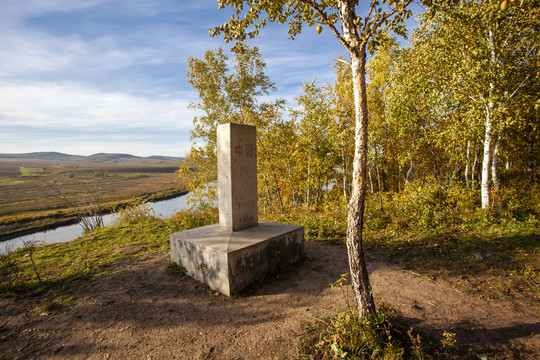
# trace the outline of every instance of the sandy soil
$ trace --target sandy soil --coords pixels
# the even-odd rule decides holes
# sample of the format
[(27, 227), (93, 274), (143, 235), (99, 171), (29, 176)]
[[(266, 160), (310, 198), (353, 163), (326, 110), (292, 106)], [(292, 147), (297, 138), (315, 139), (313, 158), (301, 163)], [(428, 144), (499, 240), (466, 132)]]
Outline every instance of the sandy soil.
[[(280, 359), (296, 357), (298, 346), (304, 334), (302, 329), (313, 318), (329, 315), (339, 309), (344, 309), (351, 300), (346, 291), (331, 289), (329, 285), (347, 271), (347, 257), (345, 247), (310, 241), (307, 245), (307, 257), (281, 278), (261, 285), (236, 298), (229, 298), (212, 292), (205, 286), (187, 277), (174, 277), (166, 273), (165, 266), (169, 260), (165, 255), (117, 264), (112, 274), (80, 289), (75, 294), (79, 299), (75, 304), (54, 315), (18, 311), (25, 304), (9, 299), (0, 301), (0, 359)], [(540, 313), (503, 301), (488, 301), (464, 295), (444, 282), (433, 281), (390, 264), (369, 255), (367, 260), (374, 292), (378, 301), (383, 301), (402, 312), (405, 318), (419, 331), (441, 339), (444, 330), (455, 332), (460, 347), (466, 351), (482, 345), (510, 343), (528, 347), (531, 359), (540, 356)]]

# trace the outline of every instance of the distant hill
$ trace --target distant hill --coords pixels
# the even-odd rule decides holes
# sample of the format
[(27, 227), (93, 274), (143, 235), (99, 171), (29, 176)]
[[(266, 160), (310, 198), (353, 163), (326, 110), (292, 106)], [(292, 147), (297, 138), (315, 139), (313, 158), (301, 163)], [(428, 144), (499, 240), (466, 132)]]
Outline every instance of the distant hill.
[(66, 154), (57, 152), (31, 152), (33, 153), (13, 154), (5, 154), (0, 153), (0, 160), (32, 160), (62, 162), (73, 162), (96, 163), (112, 163), (132, 161), (155, 160), (181, 160), (185, 159), (181, 157), (159, 156), (140, 157), (128, 154), (106, 153), (99, 153), (87, 156)]
[(89, 161), (101, 163), (106, 162), (131, 161), (129, 160), (141, 160), (145, 158), (143, 158), (128, 154), (106, 153), (99, 153), (91, 155), (90, 155), (85, 158)]

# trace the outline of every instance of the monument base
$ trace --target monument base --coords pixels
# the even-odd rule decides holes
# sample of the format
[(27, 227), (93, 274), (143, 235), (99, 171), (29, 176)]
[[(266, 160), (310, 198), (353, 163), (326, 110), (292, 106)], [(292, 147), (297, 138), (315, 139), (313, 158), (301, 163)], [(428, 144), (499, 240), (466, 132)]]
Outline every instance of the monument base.
[(260, 221), (258, 225), (235, 232), (222, 230), (218, 224), (192, 229), (170, 235), (171, 249), (171, 260), (185, 268), (188, 275), (216, 290), (228, 296), (246, 287), (264, 274), (281, 266), (287, 266), (301, 259), (304, 255), (304, 229), (300, 226)]

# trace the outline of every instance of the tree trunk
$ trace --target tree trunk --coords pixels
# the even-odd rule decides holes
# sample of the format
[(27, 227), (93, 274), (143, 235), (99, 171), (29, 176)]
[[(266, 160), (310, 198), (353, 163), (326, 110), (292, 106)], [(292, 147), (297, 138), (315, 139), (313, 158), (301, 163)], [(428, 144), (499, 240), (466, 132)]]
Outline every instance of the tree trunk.
[(499, 139), (500, 138), (497, 138), (493, 152), (492, 158), (491, 169), (492, 175), (492, 179), (494, 186), (494, 188), (497, 192), (499, 189), (499, 182), (497, 169), (498, 163), (499, 140)]
[(266, 211), (266, 207), (271, 203), (270, 198), (269, 188), (267, 179), (266, 178), (266, 174), (267, 173), (263, 172), (263, 181), (265, 185), (265, 188), (266, 200), (264, 204), (263, 211)]
[(369, 167), (368, 172), (368, 174), (370, 185), (371, 194), (374, 194), (374, 185), (372, 177), (371, 168), (372, 167)]
[(534, 153), (535, 149), (534, 148), (535, 140), (534, 131), (531, 129), (528, 134), (526, 142), (527, 142), (527, 150), (528, 154), (527, 163), (527, 175), (529, 183), (532, 184), (536, 182), (535, 159)]
[(272, 166), (272, 172), (274, 179), (274, 181), (278, 197), (278, 198), (280, 209), (283, 213), (284, 208), (283, 207), (283, 201), (281, 193), (279, 184), (276, 173), (275, 174), (275, 170)]
[(410, 154), (411, 162), (410, 166), (406, 174), (405, 181), (405, 187), (408, 185), (412, 184), (413, 180), (414, 180), (413, 175), (414, 177), (414, 156), (415, 140), (415, 136), (414, 136), (412, 141), (412, 145), (411, 147), (412, 149)]
[(487, 107), (488, 107), (486, 114), (485, 134), (484, 137), (484, 150), (482, 166), (481, 191), (482, 208), (484, 209), (488, 208), (490, 203), (489, 184), (489, 173), (491, 154), (492, 129), (491, 126), (491, 115), (490, 110), (493, 106), (493, 102), (490, 102)]
[(470, 153), (470, 139), (467, 144), (466, 164), (464, 175), (466, 184), (466, 188), (468, 191), (470, 187), (469, 184), (469, 180), (468, 175), (469, 171)]
[(306, 197), (306, 211), (309, 210), (310, 200), (310, 187), (311, 163), (311, 150), (308, 155), (309, 156), (308, 163), (308, 169), (306, 185), (307, 186)]
[(383, 209), (382, 193), (384, 190), (384, 183), (385, 182), (381, 181), (381, 178), (378, 165), (377, 164), (376, 170), (378, 186), (378, 193), (379, 205), (379, 209), (382, 213)]
[(315, 211), (318, 212), (319, 202), (320, 195), (321, 189), (321, 187), (320, 174), (317, 181), (317, 187), (315, 199)]
[(345, 154), (345, 147), (343, 143), (342, 145), (342, 149), (343, 167), (343, 176), (342, 180), (343, 186), (343, 195), (345, 199), (347, 199), (349, 195), (347, 179), (347, 175), (349, 170), (347, 164), (347, 158)]
[[(494, 105), (493, 100), (495, 85), (492, 81), (489, 85), (490, 86), (488, 103), (486, 106), (486, 122), (485, 127), (484, 150), (484, 154), (482, 166), (481, 194), (482, 206), (483, 209), (487, 209), (490, 205), (489, 182), (489, 171), (491, 156), (492, 128), (492, 120)], [(493, 30), (490, 26), (488, 40), (490, 44), (491, 52), (491, 61), (493, 66), (495, 66), (496, 62), (495, 35)]]
[(364, 256), (362, 240), (363, 218), (365, 204), (366, 186), (367, 152), (367, 137), (368, 115), (365, 76), (366, 51), (365, 45), (361, 45), (357, 52), (351, 52), (351, 64), (355, 104), (355, 153), (353, 161), (353, 175), (351, 196), (348, 209), (347, 247), (352, 286), (359, 316), (364, 318), (368, 313), (376, 311)]
[(478, 159), (479, 146), (477, 142), (475, 140), (475, 154), (473, 163), (471, 171), (471, 185), (474, 190), (475, 187), (475, 175)]
[(414, 163), (412, 161), (411, 164), (406, 174), (405, 185), (410, 184), (408, 185), (412, 184), (413, 180)]
[(290, 188), (291, 196), (291, 207), (294, 207), (295, 205), (295, 198), (294, 185), (292, 175), (291, 167), (290, 162), (290, 158), (289, 161), (287, 163), (287, 167), (289, 179)]

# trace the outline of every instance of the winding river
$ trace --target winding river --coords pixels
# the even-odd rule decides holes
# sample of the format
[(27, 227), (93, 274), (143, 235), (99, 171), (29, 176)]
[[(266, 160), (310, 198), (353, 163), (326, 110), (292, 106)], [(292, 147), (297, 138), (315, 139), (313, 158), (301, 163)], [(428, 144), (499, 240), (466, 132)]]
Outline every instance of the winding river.
[[(65, 242), (72, 240), (83, 235), (82, 228), (79, 224), (73, 224), (22, 236), (2, 242), (0, 244), (0, 254), (5, 253), (7, 249), (14, 250), (23, 246), (24, 241), (33, 241), (39, 244), (48, 243), (46, 244)], [(186, 208), (186, 195), (182, 195), (171, 199), (155, 202), (149, 202), (148, 204), (160, 218), (167, 218), (171, 216), (177, 211)], [(116, 213), (106, 214), (103, 218), (105, 226), (110, 225), (114, 222)]]

